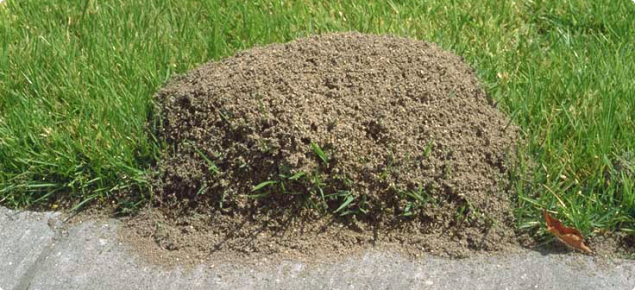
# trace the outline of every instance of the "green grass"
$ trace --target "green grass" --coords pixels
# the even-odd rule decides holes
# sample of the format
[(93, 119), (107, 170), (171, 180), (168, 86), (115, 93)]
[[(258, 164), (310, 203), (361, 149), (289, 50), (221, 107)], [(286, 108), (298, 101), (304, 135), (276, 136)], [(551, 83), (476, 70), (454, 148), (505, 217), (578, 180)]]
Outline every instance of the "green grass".
[(211, 59), (218, 59), (256, 45), (286, 41), (316, 33), (353, 30), (371, 33), (388, 33), (436, 42), (464, 57), (478, 73), (490, 95), (522, 129), (527, 144), (518, 151), (523, 162), (513, 173), (518, 227), (532, 232), (539, 228), (541, 208), (558, 211), (557, 217), (587, 233), (597, 228), (630, 232), (635, 230), (635, 18), (635, 3), (627, 0), (578, 1), (494, 1), (478, 0), (444, 1), (307, 1), (195, 1), (191, 0), (101, 1), (84, 0), (32, 1), (6, 0), (0, 6), (0, 203), (13, 207), (25, 207), (42, 203), (51, 205), (57, 201), (89, 202), (99, 200), (114, 200), (125, 205), (148, 197), (152, 189), (147, 181), (160, 150), (150, 134), (146, 121), (152, 118), (151, 95), (173, 75), (183, 72)]

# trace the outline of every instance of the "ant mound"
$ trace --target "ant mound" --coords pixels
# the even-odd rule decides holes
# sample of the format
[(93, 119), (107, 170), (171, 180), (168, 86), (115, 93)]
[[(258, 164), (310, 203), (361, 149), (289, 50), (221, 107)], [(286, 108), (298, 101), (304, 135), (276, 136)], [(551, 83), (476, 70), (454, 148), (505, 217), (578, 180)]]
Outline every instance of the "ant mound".
[(250, 49), (218, 62), (210, 62), (172, 81), (155, 96), (162, 122), (157, 134), (167, 145), (167, 154), (159, 165), (156, 183), (158, 201), (148, 224), (136, 222), (135, 235), (152, 239), (165, 253), (186, 253), (188, 257), (209, 257), (214, 253), (310, 255), (315, 254), (340, 254), (360, 248), (385, 246), (409, 253), (428, 252), (462, 257), (471, 252), (501, 250), (516, 242), (510, 205), (508, 167), (517, 138), (517, 129), (489, 102), (474, 73), (459, 57), (426, 42), (403, 38), (352, 33), (335, 33)]

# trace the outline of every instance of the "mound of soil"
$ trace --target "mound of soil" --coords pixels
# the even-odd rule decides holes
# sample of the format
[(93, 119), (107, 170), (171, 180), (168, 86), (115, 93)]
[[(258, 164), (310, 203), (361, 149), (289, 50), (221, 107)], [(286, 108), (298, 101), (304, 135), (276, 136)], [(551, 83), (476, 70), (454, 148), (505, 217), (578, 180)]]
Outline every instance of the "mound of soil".
[(307, 38), (284, 44), (275, 44), (248, 50), (219, 62), (210, 62), (174, 80), (155, 96), (163, 121), (158, 136), (170, 146), (166, 157), (158, 166), (159, 175), (156, 184), (159, 209), (134, 232), (140, 237), (151, 237), (164, 249), (186, 251), (188, 256), (207, 257), (213, 252), (257, 253), (269, 254), (282, 253), (346, 252), (353, 248), (382, 244), (411, 251), (431, 251), (461, 256), (473, 250), (499, 250), (515, 242), (508, 190), (507, 164), (517, 138), (517, 130), (488, 100), (472, 70), (459, 57), (432, 44), (412, 39), (351, 33), (336, 33)]

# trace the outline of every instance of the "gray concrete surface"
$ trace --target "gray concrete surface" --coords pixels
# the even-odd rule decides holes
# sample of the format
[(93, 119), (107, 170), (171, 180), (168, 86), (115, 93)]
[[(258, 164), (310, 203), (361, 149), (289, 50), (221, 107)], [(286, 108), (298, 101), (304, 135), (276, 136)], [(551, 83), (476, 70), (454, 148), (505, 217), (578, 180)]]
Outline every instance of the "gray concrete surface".
[(575, 254), (542, 254), (531, 250), (512, 254), (477, 257), (461, 260), (426, 257), (413, 261), (389, 254), (370, 251), (360, 257), (351, 257), (335, 263), (319, 265), (309, 265), (288, 261), (273, 267), (222, 265), (202, 265), (194, 269), (167, 269), (142, 262), (123, 244), (118, 241), (116, 232), (121, 223), (115, 220), (104, 222), (87, 222), (72, 226), (66, 231), (52, 230), (52, 225), (59, 222), (55, 213), (20, 213), (0, 208), (0, 290), (23, 289), (629, 289), (635, 289), (635, 263), (631, 261), (601, 259)]
[(59, 216), (54, 213), (41, 213), (19, 212), (10, 211), (4, 208), (0, 207), (0, 290), (15, 289), (20, 283), (22, 278), (27, 279), (34, 271), (35, 266), (44, 259), (47, 255), (54, 242), (54, 232), (47, 223), (52, 218)]

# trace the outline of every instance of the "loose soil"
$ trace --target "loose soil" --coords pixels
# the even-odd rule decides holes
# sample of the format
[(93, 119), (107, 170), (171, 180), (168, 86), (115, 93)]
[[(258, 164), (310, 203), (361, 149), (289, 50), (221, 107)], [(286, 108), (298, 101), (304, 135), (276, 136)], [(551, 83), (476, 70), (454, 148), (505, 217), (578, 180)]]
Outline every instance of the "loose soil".
[(122, 234), (151, 257), (197, 261), (263, 256), (309, 257), (348, 254), (369, 247), (383, 247), (415, 255), (425, 252), (462, 257), (474, 252), (504, 250), (517, 243), (510, 206), (508, 169), (518, 138), (517, 128), (489, 101), (472, 70), (457, 56), (426, 42), (404, 38), (353, 33), (338, 33), (311, 37), (287, 43), (254, 48), (218, 62), (211, 62), (173, 80), (155, 96), (162, 123), (157, 134), (169, 149), (157, 169), (159, 173), (155, 181), (157, 202), (152, 209), (129, 221), (130, 228)]

